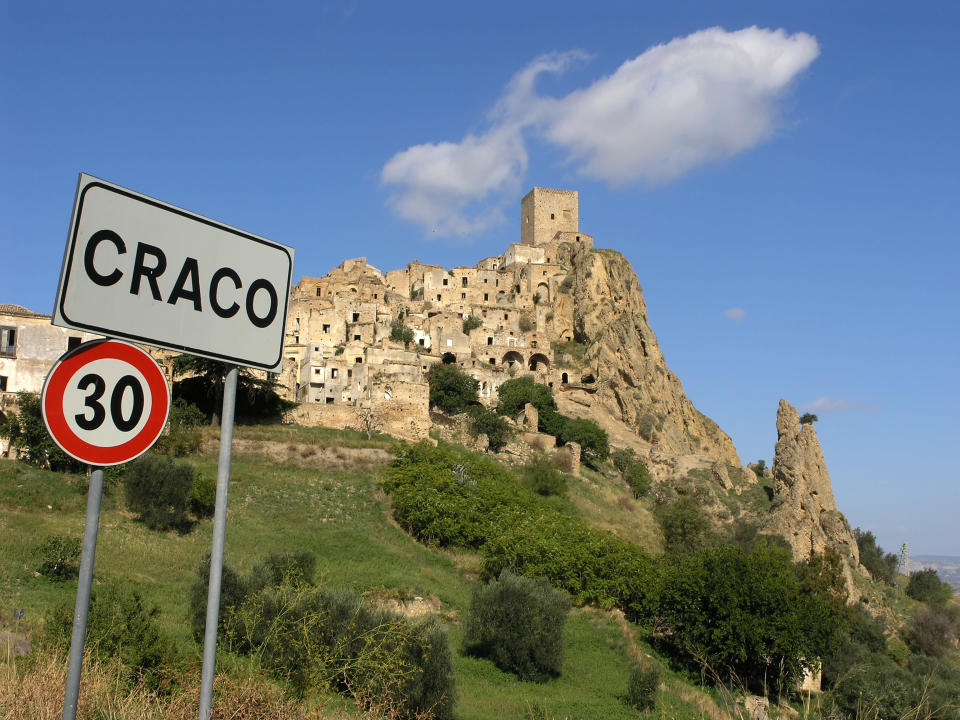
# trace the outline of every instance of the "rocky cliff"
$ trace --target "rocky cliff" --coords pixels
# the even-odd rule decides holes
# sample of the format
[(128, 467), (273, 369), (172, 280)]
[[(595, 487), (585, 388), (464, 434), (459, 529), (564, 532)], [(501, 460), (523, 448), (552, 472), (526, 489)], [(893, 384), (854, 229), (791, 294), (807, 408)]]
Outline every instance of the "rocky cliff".
[(846, 519), (837, 507), (822, 450), (812, 423), (801, 424), (796, 409), (785, 400), (781, 398), (777, 414), (777, 440), (773, 465), (774, 495), (771, 510), (765, 522), (764, 530), (783, 536), (792, 547), (795, 559), (801, 560), (827, 549), (837, 550), (844, 561), (844, 572), (851, 595), (856, 595), (851, 570), (859, 565), (859, 555), (856, 540)]
[(585, 362), (587, 375), (595, 380), (594, 405), (599, 405), (613, 421), (626, 425), (636, 437), (647, 443), (656, 442), (660, 452), (669, 455), (698, 455), (739, 466), (740, 461), (732, 440), (709, 418), (698, 411), (686, 395), (681, 382), (668, 368), (648, 319), (645, 301), (635, 273), (627, 260), (619, 253), (609, 250), (590, 250), (583, 248), (573, 252), (571, 263), (575, 271), (574, 328), (576, 339), (586, 345)]

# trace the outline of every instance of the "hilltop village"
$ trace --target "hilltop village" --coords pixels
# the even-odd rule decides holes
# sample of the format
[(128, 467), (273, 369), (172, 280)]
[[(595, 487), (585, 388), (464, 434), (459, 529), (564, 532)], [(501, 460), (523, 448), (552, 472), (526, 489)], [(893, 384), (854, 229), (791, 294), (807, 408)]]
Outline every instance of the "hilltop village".
[(479, 382), (481, 400), (496, 403), (498, 385), (520, 373), (532, 373), (539, 382), (555, 388), (595, 381), (564, 363), (557, 344), (574, 341), (573, 256), (578, 250), (593, 249), (593, 238), (578, 228), (578, 194), (574, 191), (535, 188), (521, 200), (521, 242), (511, 244), (502, 255), (485, 258), (472, 267), (445, 268), (413, 261), (405, 268), (384, 273), (361, 258), (346, 261), (322, 278), (304, 277), (292, 288), (287, 320), (283, 371), (279, 378), (290, 399), (302, 404), (294, 414), (297, 421), (313, 424), (350, 425), (355, 407), (375, 408), (390, 431), (403, 437), (423, 437), (429, 425), (426, 373), (434, 363), (456, 363)]

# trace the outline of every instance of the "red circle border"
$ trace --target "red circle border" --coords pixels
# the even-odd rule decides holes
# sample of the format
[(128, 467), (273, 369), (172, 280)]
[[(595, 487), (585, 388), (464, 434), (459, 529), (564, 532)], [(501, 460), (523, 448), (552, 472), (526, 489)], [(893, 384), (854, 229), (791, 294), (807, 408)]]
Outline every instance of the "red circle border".
[[(146, 352), (131, 344), (114, 340), (102, 340), (86, 343), (60, 357), (50, 372), (44, 384), (41, 401), (43, 418), (52, 438), (62, 450), (79, 461), (97, 466), (118, 465), (133, 459), (147, 451), (158, 439), (166, 424), (170, 403), (166, 378), (156, 361)], [(62, 404), (68, 380), (87, 363), (102, 359), (113, 359), (125, 362), (138, 370), (146, 380), (151, 394), (151, 409), (146, 424), (135, 437), (117, 446), (99, 447), (80, 438), (69, 426), (63, 413)]]

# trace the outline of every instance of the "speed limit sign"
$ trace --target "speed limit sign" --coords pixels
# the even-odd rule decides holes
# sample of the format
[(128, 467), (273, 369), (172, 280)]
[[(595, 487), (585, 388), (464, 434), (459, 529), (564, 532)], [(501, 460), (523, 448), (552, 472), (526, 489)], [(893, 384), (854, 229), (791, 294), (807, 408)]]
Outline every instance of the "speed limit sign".
[(166, 423), (170, 403), (166, 380), (161, 368), (146, 352), (130, 344), (113, 340), (100, 340), (86, 343), (61, 356), (47, 377), (42, 392), (42, 415), (51, 436), (64, 452), (82, 462), (97, 466), (117, 465), (135, 458), (147, 451), (159, 437)]

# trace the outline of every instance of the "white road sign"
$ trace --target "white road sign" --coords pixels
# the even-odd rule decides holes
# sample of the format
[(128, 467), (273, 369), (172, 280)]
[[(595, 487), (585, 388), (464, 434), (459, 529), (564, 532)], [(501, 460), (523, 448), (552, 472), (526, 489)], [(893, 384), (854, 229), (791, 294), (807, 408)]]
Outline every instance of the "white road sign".
[(261, 238), (81, 173), (53, 317), (53, 324), (97, 333), (266, 370), (277, 370), (282, 362), (283, 339), (294, 253), (292, 248)]

